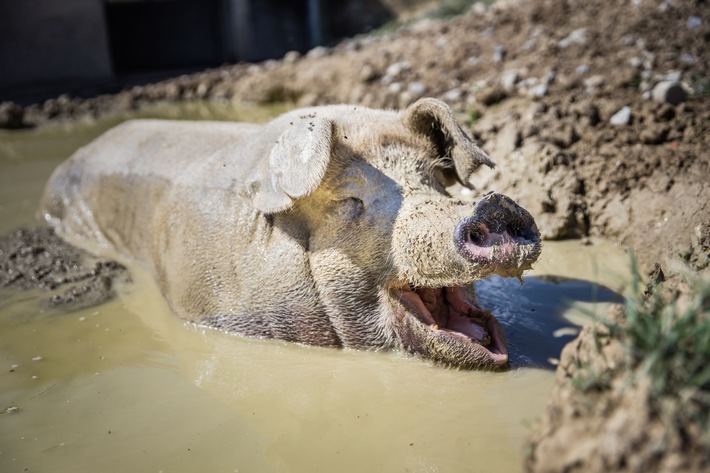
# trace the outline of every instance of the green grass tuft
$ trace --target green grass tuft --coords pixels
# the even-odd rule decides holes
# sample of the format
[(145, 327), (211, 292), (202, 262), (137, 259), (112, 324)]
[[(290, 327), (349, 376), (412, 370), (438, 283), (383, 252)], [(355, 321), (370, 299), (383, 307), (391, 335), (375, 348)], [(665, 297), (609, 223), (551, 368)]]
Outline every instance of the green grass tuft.
[[(703, 443), (710, 444), (710, 278), (691, 274), (686, 276), (692, 289), (688, 295), (681, 297), (664, 298), (656, 285), (649, 288), (644, 285), (635, 260), (632, 255), (632, 280), (629, 294), (626, 299), (625, 318), (619, 321), (596, 317), (602, 326), (599, 330), (600, 336), (620, 340), (627, 355), (626, 366), (620, 367), (630, 384), (650, 383), (649, 400), (657, 414), (676, 427), (684, 429), (692, 423), (700, 427)], [(617, 370), (613, 373), (596, 373), (588, 367), (582, 367), (578, 376), (571, 381), (580, 391), (603, 390), (609, 387), (612, 379), (621, 372)]]

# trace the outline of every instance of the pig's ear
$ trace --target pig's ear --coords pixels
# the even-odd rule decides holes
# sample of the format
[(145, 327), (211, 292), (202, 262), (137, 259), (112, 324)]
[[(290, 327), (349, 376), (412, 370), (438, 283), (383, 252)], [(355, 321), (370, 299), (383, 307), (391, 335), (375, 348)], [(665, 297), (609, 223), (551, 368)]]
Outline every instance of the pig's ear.
[(430, 137), (437, 147), (442, 157), (448, 157), (452, 159), (458, 180), (464, 186), (471, 187), (469, 180), (474, 171), (483, 164), (493, 168), (495, 164), (486, 153), (474, 144), (472, 140), (461, 128), (457, 122), (451, 110), (444, 102), (431, 98), (425, 98), (419, 100), (408, 107), (405, 112), (404, 120), (406, 125), (413, 131)]
[(274, 213), (284, 211), (293, 205), (294, 200), (308, 195), (316, 189), (324, 177), (331, 153), (331, 142), (333, 134), (333, 122), (328, 119), (312, 117), (302, 117), (302, 119), (292, 122), (276, 141), (270, 152), (268, 163), (263, 165), (247, 179), (246, 189), (256, 208), (266, 213)]

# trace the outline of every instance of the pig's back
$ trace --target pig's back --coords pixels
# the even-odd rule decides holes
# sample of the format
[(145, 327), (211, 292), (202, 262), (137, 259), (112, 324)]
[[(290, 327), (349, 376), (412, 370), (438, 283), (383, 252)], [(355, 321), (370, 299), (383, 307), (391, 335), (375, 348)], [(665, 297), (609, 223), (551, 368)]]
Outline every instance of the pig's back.
[(131, 120), (111, 129), (89, 144), (79, 150), (55, 170), (47, 185), (40, 209), (42, 218), (52, 224), (63, 236), (96, 252), (108, 249), (140, 259), (145, 257), (154, 236), (153, 227), (156, 212), (165, 212), (165, 197), (175, 185), (200, 185), (192, 182), (197, 168), (204, 167), (211, 157), (247, 139), (259, 129), (259, 125), (239, 123), (148, 120)]

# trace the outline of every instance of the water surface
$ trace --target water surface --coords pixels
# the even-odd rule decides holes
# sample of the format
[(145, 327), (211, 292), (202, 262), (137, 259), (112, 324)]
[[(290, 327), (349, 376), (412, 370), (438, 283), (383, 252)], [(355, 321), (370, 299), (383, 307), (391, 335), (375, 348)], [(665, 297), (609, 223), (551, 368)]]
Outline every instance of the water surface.
[[(626, 278), (626, 257), (620, 248), (601, 240), (588, 247), (572, 241), (546, 244), (539, 262), (521, 287), (517, 280), (494, 278), (477, 284), (480, 302), (496, 314), (508, 334), (513, 368), (505, 373), (466, 372), (447, 369), (398, 353), (379, 353), (314, 348), (276, 341), (247, 339), (185, 325), (173, 317), (149, 275), (136, 265), (130, 268), (134, 282), (122, 288), (120, 298), (94, 308), (68, 312), (39, 308), (36, 293), (0, 294), (0, 385), (0, 472), (46, 471), (57, 472), (275, 472), (350, 471), (421, 472), (520, 471), (527, 428), (545, 407), (554, 376), (554, 364), (561, 348), (589, 318), (583, 313), (603, 311), (606, 304), (616, 300)], [(0, 132), (0, 233), (32, 222), (44, 183), (54, 167), (80, 146), (125, 117), (15, 132)], [(164, 106), (142, 112), (142, 116), (263, 120), (282, 110), (246, 110), (195, 104), (187, 106)]]

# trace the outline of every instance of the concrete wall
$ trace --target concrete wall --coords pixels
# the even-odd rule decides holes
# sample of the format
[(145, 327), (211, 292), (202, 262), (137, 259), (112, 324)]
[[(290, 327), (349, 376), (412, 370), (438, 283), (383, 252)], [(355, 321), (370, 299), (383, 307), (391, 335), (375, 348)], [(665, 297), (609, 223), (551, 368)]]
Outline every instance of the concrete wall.
[(8, 86), (46, 83), (64, 80), (107, 78), (112, 75), (112, 70), (102, 0), (0, 0), (0, 86)]

